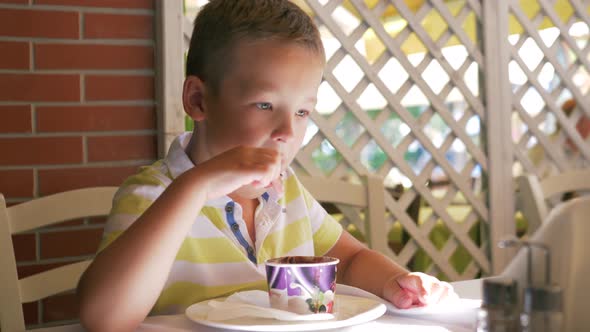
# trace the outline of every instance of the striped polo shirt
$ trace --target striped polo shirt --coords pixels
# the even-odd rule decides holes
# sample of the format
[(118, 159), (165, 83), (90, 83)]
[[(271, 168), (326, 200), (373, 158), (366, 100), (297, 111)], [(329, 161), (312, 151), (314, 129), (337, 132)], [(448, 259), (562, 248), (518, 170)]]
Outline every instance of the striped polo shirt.
[[(284, 181), (284, 194), (279, 194), (271, 188), (258, 198), (260, 203), (255, 212), (256, 242), (252, 242), (243, 219), (241, 206), (226, 195), (206, 202), (186, 236), (176, 256), (167, 280), (151, 314), (164, 314), (181, 313), (191, 304), (215, 297), (226, 296), (236, 291), (256, 289), (267, 290), (264, 261), (271, 258), (289, 255), (325, 255), (337, 241), (343, 229), (303, 187), (291, 169), (288, 169)], [(194, 166), (185, 151), (192, 133), (186, 133), (179, 136), (172, 144), (166, 157), (150, 166), (142, 167), (139, 172), (126, 180), (119, 189), (113, 200), (113, 206), (106, 225), (99, 252), (113, 241), (138, 218), (175, 178)]]

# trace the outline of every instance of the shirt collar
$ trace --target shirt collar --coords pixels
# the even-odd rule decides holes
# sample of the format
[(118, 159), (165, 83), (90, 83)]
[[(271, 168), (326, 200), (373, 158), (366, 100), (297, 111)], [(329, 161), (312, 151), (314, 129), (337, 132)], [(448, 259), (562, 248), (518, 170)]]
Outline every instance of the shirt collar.
[(182, 174), (195, 166), (193, 162), (190, 159), (185, 150), (193, 133), (187, 132), (178, 136), (172, 143), (165, 158), (164, 162), (167, 166), (173, 179), (175, 179)]

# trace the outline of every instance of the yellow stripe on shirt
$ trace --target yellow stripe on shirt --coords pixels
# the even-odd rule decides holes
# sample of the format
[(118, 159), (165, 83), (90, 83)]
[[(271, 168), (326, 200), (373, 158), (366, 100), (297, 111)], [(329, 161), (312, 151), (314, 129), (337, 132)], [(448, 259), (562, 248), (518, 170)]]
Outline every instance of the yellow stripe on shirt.
[[(268, 290), (266, 281), (261, 275), (261, 280), (255, 282), (245, 283), (235, 283), (222, 286), (211, 286), (203, 285), (187, 282), (178, 282), (174, 283), (164, 290), (161, 294), (152, 310), (153, 313), (164, 311), (167, 307), (174, 306), (185, 308), (193, 304), (206, 300), (230, 295), (235, 292), (249, 290)], [(239, 276), (232, 276), (238, 279)]]
[[(265, 240), (263, 247), (269, 250), (272, 254), (266, 256), (275, 257), (283, 256), (288, 252), (306, 242), (312, 240), (311, 228), (308, 227), (309, 219), (305, 217), (276, 230), (268, 236)], [(284, 236), (284, 234), (289, 234), (289, 236)]]
[(313, 236), (314, 249), (316, 256), (322, 256), (326, 254), (333, 246), (338, 240), (342, 233), (342, 226), (335, 221), (330, 215), (326, 215), (319, 229), (315, 232)]
[(185, 238), (177, 255), (175, 260), (181, 260), (196, 263), (226, 263), (244, 261), (245, 257), (243, 253), (228, 239), (224, 237), (210, 238), (203, 238), (197, 239), (196, 238)]
[(153, 202), (153, 200), (138, 195), (133, 193), (119, 195), (116, 199), (116, 202), (114, 203), (110, 215), (118, 214), (130, 214), (141, 215)]

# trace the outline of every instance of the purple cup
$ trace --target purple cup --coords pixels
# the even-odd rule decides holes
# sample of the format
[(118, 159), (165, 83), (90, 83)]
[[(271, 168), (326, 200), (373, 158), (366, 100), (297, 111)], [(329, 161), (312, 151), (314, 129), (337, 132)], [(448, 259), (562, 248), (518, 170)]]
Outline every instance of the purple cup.
[(330, 257), (302, 256), (288, 256), (270, 259), (265, 262), (270, 304), (272, 308), (284, 310), (300, 314), (325, 313), (332, 313), (334, 307), (337, 265), (340, 260)]

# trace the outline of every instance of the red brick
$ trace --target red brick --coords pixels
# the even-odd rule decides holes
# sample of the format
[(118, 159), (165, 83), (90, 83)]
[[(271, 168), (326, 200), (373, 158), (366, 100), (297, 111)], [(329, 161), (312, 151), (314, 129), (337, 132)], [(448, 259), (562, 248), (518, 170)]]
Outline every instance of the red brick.
[(86, 76), (86, 100), (154, 100), (154, 76), (122, 76), (98, 75), (96, 76)]
[(92, 217), (94, 218), (89, 218), (89, 223), (94, 225), (95, 224), (105, 224), (107, 220), (107, 217)]
[(43, 228), (44, 230), (48, 230), (53, 229), (67, 227), (75, 226), (79, 226), (84, 224), (84, 219), (73, 219), (75, 220), (70, 220), (62, 222), (56, 224), (52, 224)]
[(46, 74), (0, 74), (0, 101), (44, 101), (48, 102), (55, 101), (80, 101), (80, 79), (78, 75)]
[(2, 151), (2, 159), (0, 159), (0, 165), (56, 164), (60, 164), (79, 163), (83, 161), (82, 150), (82, 137), (27, 137), (25, 138), (0, 138), (0, 151)]
[(24, 170), (0, 170), (0, 191), (5, 197), (9, 197), (13, 198), (18, 197), (33, 197), (34, 175), (33, 170), (30, 169)]
[(117, 8), (142, 9), (154, 9), (154, 0), (128, 0), (124, 1), (118, 0), (35, 0), (35, 4), (55, 5), (70, 6), (81, 6), (94, 7)]
[(67, 294), (63, 294), (52, 296), (42, 300), (43, 306), (42, 319), (44, 323), (67, 320), (70, 320), (78, 318), (78, 307), (76, 295), (73, 293), (69, 293)]
[(31, 303), (26, 303), (22, 305), (24, 316), (25, 324), (28, 325), (32, 325), (37, 324), (39, 323), (38, 316), (38, 302), (29, 302)]
[(41, 132), (102, 131), (127, 130), (147, 130), (156, 128), (156, 112), (154, 107), (148, 106), (48, 106), (46, 107), (38, 106), (36, 110), (37, 114), (37, 130)]
[(52, 263), (46, 264), (44, 263), (31, 265), (17, 266), (17, 270), (18, 278), (22, 279), (32, 275), (38, 274), (45, 271), (57, 268), (58, 267), (81, 261), (79, 260), (73, 260), (70, 262)]
[(0, 133), (28, 133), (32, 132), (31, 107), (28, 105), (14, 105), (10, 106), (0, 106), (0, 119), (3, 119), (0, 122)]
[(35, 69), (152, 69), (154, 65), (154, 50), (152, 46), (101, 45), (48, 44), (37, 44), (35, 47)]
[(0, 36), (19, 37), (59, 38), (79, 38), (79, 18), (77, 12), (67, 12), (20, 9), (0, 9)]
[(87, 187), (106, 186), (118, 186), (128, 177), (138, 171), (138, 167), (134, 166), (124, 166), (120, 167), (97, 167), (65, 169), (61, 169), (39, 170), (39, 190), (41, 195), (47, 195), (59, 192)]
[(30, 261), (36, 259), (36, 245), (35, 234), (17, 234), (12, 236), (13, 246), (14, 248), (16, 261)]
[(151, 15), (133, 15), (111, 14), (86, 13), (84, 24), (84, 38), (95, 39), (95, 38), (106, 39), (153, 39), (154, 35), (154, 17)]
[(0, 69), (23, 69), (28, 70), (30, 65), (29, 43), (25, 42), (0, 42)]
[(87, 255), (95, 254), (102, 237), (103, 230), (101, 229), (90, 229), (66, 231), (59, 231), (43, 233), (40, 234), (41, 259), (52, 258), (56, 258)]
[(143, 135), (141, 136), (120, 136), (98, 137), (89, 137), (87, 142), (88, 146), (88, 161), (109, 161), (132, 160), (139, 160), (152, 159), (156, 158), (157, 150), (157, 140), (155, 135)]
[(29, 2), (29, 0), (0, 0), (0, 3), (11, 4), (28, 4)]

